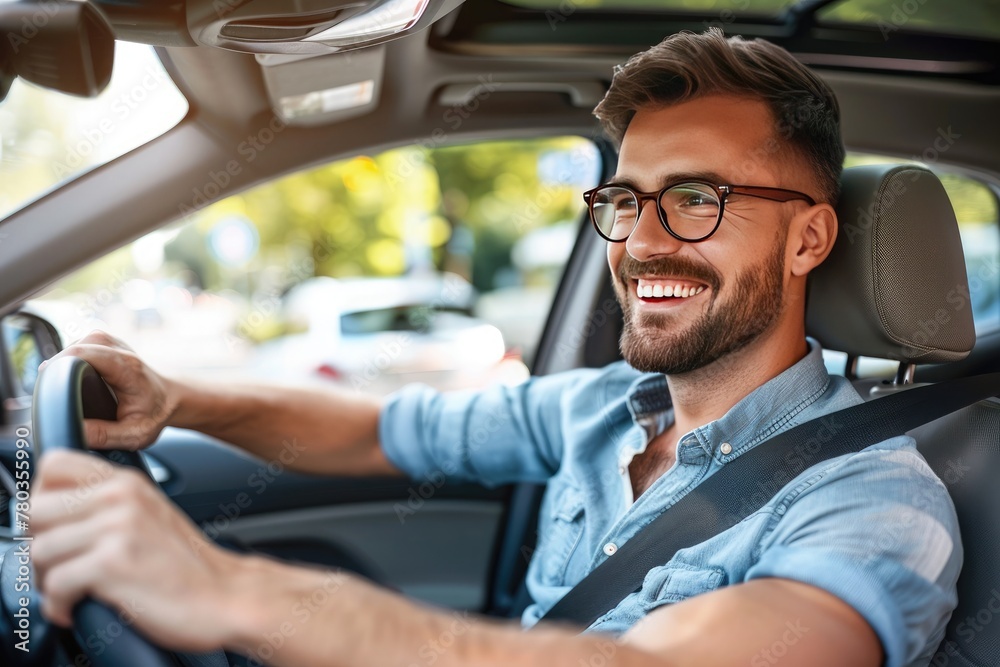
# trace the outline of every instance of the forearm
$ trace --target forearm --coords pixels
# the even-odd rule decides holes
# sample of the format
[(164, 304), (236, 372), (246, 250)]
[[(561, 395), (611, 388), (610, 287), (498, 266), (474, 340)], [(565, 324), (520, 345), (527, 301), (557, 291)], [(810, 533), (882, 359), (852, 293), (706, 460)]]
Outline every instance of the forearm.
[(568, 629), (550, 628), (523, 632), (517, 624), (486, 619), (469, 613), (431, 610), (385, 591), (351, 575), (290, 566), (269, 560), (252, 557), (245, 560), (238, 576), (240, 594), (233, 601), (232, 632), (226, 648), (278, 667), (309, 667), (432, 664), (442, 667), (548, 667), (596, 664), (636, 667), (670, 667), (671, 663), (602, 635), (580, 635)]
[(193, 381), (168, 380), (171, 392), (176, 396), (177, 405), (167, 424), (172, 426), (194, 429), (238, 446), (266, 460), (279, 460), (289, 469), (325, 474), (360, 475), (395, 474), (399, 472), (385, 459), (378, 442), (378, 417), (381, 403), (378, 398), (336, 389), (306, 389), (280, 386), (227, 384)]

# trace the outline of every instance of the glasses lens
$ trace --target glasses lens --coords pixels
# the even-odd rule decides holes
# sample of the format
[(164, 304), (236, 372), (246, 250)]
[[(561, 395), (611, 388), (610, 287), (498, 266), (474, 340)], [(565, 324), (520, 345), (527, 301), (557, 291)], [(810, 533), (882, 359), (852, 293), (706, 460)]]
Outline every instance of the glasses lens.
[(721, 201), (718, 194), (714, 188), (700, 183), (683, 183), (670, 188), (663, 193), (659, 203), (665, 215), (669, 227), (677, 235), (685, 239), (698, 240), (712, 233), (719, 221), (721, 206)]
[(617, 241), (626, 239), (635, 227), (638, 208), (638, 203), (635, 196), (630, 190), (616, 186), (602, 187), (594, 192), (591, 208), (594, 223), (605, 237)]

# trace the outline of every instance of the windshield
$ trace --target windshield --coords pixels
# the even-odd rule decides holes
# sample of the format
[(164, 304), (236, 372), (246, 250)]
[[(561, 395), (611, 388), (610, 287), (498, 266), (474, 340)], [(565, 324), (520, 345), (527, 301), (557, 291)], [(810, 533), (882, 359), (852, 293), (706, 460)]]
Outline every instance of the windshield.
[(109, 85), (98, 97), (84, 99), (37, 87), (18, 79), (14, 83), (5, 101), (0, 106), (0, 220), (47, 191), (89, 170), (112, 160), (164, 133), (179, 122), (187, 112), (187, 102), (167, 74), (152, 47), (121, 42), (116, 44), (114, 73)]

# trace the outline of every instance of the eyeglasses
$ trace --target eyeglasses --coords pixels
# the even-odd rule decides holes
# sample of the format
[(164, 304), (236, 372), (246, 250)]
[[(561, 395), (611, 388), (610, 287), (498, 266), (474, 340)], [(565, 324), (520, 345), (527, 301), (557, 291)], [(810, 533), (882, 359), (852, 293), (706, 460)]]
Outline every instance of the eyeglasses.
[(583, 193), (593, 225), (601, 237), (611, 242), (625, 242), (636, 227), (643, 203), (649, 200), (657, 201), (660, 223), (674, 237), (685, 242), (698, 242), (706, 240), (716, 232), (723, 218), (727, 198), (731, 195), (742, 195), (779, 202), (802, 200), (815, 205), (813, 198), (801, 192), (779, 188), (739, 185), (716, 185), (699, 181), (686, 181), (666, 186), (657, 192), (639, 192), (625, 185), (607, 184)]

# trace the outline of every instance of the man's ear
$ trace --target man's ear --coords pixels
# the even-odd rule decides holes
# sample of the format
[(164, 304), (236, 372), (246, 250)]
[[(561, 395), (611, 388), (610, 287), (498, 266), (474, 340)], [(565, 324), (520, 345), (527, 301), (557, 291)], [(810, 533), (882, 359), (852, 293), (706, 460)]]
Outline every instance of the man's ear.
[(836, 213), (831, 205), (823, 203), (812, 206), (793, 217), (789, 225), (789, 250), (790, 254), (788, 266), (793, 276), (804, 276), (825, 260), (831, 251), (837, 236), (838, 224)]

